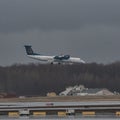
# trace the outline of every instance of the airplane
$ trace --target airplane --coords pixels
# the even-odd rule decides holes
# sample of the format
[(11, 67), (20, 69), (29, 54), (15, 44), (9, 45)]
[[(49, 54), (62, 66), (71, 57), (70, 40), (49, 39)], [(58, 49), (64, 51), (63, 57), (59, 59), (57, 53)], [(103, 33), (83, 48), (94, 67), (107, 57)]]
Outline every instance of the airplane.
[(78, 63), (76, 64), (81, 63), (85, 63), (85, 61), (84, 61), (80, 58), (72, 57), (69, 55), (62, 55), (48, 56), (40, 54), (34, 52), (31, 45), (24, 45), (24, 46), (26, 50), (27, 56), (33, 59), (39, 60), (45, 62), (52, 64), (57, 64), (55, 63), (60, 64), (64, 63), (63, 64), (65, 63), (66, 64), (71, 64)]

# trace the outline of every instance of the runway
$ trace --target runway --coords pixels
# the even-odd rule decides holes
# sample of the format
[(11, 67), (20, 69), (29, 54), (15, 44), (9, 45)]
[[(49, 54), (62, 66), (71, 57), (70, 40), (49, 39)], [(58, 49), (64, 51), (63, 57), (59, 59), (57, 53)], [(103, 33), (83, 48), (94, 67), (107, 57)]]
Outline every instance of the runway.
[(65, 120), (66, 119), (72, 119), (91, 120), (101, 120), (102, 117), (102, 120), (106, 119), (111, 118), (111, 120), (118, 119), (120, 118), (120, 96), (77, 96), (79, 97), (74, 96), (70, 96), (64, 97), (66, 96), (61, 97), (57, 96), (55, 97), (36, 97), (24, 98), (26, 97), (20, 98), (12, 98), (0, 99), (0, 119), (35, 119), (33, 120), (42, 119), (47, 119), (51, 120), (50, 119), (54, 120), (61, 119)]
[(29, 118), (34, 117), (34, 118), (39, 117), (41, 118), (42, 116), (43, 118), (46, 117), (51, 116), (57, 118), (55, 117), (61, 118), (65, 118), (65, 119), (72, 116), (73, 117), (76, 119), (77, 117), (81, 118), (88, 117), (88, 116), (93, 118), (97, 118), (101, 116), (111, 116), (114, 118), (115, 116), (115, 118), (120, 116), (120, 102), (118, 101), (92, 101), (88, 102), (4, 102), (0, 103), (0, 117), (7, 116), (11, 118), (11, 117), (13, 118), (23, 116), (29, 116)]

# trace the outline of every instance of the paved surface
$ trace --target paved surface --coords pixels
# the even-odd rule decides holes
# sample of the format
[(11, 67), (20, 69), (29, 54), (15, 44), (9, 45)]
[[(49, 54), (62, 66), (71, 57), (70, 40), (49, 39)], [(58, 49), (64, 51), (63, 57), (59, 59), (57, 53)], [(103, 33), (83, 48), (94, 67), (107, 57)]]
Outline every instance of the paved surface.
[(0, 98), (0, 103), (3, 102), (52, 102), (50, 101), (55, 102), (71, 102), (86, 101), (120, 101), (120, 95), (113, 95), (111, 96), (63, 96), (49, 97), (33, 97), (19, 98)]

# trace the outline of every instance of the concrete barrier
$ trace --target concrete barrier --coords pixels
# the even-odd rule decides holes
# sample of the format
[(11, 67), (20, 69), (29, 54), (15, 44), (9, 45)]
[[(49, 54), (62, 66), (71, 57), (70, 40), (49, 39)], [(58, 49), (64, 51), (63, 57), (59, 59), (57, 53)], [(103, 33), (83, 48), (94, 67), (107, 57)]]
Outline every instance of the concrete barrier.
[(8, 116), (11, 117), (19, 117), (19, 112), (8, 112)]
[(66, 116), (66, 112), (60, 111), (59, 113), (58, 111), (58, 116), (63, 117), (61, 116)]
[(116, 114), (116, 116), (120, 116), (120, 111), (117, 111)]
[(84, 116), (95, 116), (95, 111), (83, 111), (82, 114)]
[(39, 112), (33, 112), (33, 116), (37, 117), (38, 116), (46, 116), (46, 112), (42, 112), (38, 111)]

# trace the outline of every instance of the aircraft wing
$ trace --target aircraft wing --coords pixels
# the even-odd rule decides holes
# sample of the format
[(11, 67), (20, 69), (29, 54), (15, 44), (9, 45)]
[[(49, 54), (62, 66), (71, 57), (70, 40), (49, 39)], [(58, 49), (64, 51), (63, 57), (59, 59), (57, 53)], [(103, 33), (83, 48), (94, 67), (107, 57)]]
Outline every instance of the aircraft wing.
[(57, 60), (68, 60), (70, 57), (70, 55), (61, 55), (59, 56), (55, 56), (54, 59)]

